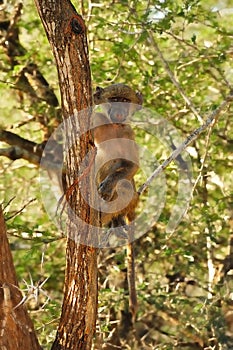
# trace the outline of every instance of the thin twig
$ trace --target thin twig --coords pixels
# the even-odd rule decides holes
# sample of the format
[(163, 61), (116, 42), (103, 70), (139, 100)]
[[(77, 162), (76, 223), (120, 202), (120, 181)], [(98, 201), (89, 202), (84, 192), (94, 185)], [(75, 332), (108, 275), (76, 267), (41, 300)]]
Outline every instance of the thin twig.
[[(216, 58), (217, 56), (217, 54), (209, 54), (201, 53), (201, 50), (197, 47), (199, 46), (190, 43), (189, 41), (179, 37), (179, 36), (169, 31), (165, 31), (165, 33), (171, 36), (175, 40), (179, 42), (188, 46), (199, 53), (200, 57), (196, 59), (197, 62), (199, 59), (207, 59), (211, 67), (215, 69), (218, 73), (229, 89), (230, 91), (232, 88), (232, 86), (229, 81), (225, 77), (223, 72), (219, 66), (215, 65), (211, 59), (212, 58)], [(209, 70), (207, 70), (207, 74), (208, 72), (217, 82), (217, 77), (213, 76), (212, 72)], [(189, 62), (186, 64), (182, 65), (182, 67), (189, 64), (191, 63)], [(181, 67), (180, 65), (178, 68), (179, 70)]]
[(178, 155), (180, 155), (182, 151), (188, 147), (198, 136), (208, 128), (211, 124), (215, 122), (220, 113), (228, 106), (231, 101), (233, 101), (233, 92), (231, 92), (226, 98), (210, 115), (204, 123), (203, 125), (196, 129), (188, 136), (184, 142), (180, 144), (162, 164), (157, 168), (140, 188), (139, 187), (138, 194), (140, 195), (145, 192), (145, 191), (149, 186), (154, 179), (156, 177), (174, 160), (176, 159)]
[(152, 46), (156, 51), (165, 69), (171, 80), (186, 103), (189, 108), (192, 112), (197, 118), (200, 123), (203, 123), (203, 121), (200, 115), (190, 100), (186, 95), (184, 91), (180, 85), (178, 81), (175, 77), (169, 66), (168, 62), (167, 62), (162, 53), (155, 40), (151, 31), (149, 31), (149, 34), (150, 42), (152, 45)]
[[(202, 159), (201, 164), (201, 166), (199, 170), (199, 173), (194, 183), (191, 194), (191, 197), (193, 197), (194, 192), (200, 179), (203, 179), (203, 170), (205, 166), (207, 157), (208, 155), (209, 146), (210, 140), (210, 136), (214, 126), (214, 122), (210, 127), (208, 132), (205, 144), (205, 152)], [(217, 119), (216, 117), (215, 121), (216, 123), (216, 119)]]
[(36, 201), (36, 198), (33, 198), (31, 199), (21, 208), (17, 211), (13, 213), (13, 214), (6, 218), (6, 222), (7, 221), (17, 216), (21, 213), (22, 213), (25, 208), (32, 203)]

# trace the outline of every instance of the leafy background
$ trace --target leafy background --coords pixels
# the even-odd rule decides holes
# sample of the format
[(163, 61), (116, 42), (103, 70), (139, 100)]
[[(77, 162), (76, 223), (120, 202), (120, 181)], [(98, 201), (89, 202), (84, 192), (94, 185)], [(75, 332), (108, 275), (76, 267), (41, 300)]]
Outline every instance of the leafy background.
[[(193, 189), (190, 207), (173, 234), (166, 233), (166, 226), (177, 195), (178, 167), (176, 162), (166, 169), (166, 204), (158, 222), (142, 237), (136, 243), (136, 273), (139, 302), (139, 312), (134, 335), (127, 339), (126, 334), (121, 337), (121, 349), (229, 349), (233, 347), (233, 296), (232, 292), (233, 246), (232, 176), (233, 152), (232, 106), (230, 106), (211, 129), (201, 136), (188, 148), (193, 168)], [(231, 1), (178, 1), (105, 1), (72, 1), (85, 18), (88, 32), (93, 88), (117, 82), (123, 82), (142, 92), (145, 106), (164, 118), (185, 138), (226, 98), (233, 84), (232, 56), (232, 32), (233, 10)], [(54, 339), (60, 313), (65, 263), (65, 238), (47, 215), (41, 200), (38, 167), (22, 159), (12, 160), (2, 155), (0, 159), (1, 168), (0, 201), (5, 208), (9, 237), (20, 284), (42, 345), (44, 349), (49, 349)], [(20, 73), (30, 62), (35, 63), (59, 99), (56, 67), (33, 1), (27, 0), (23, 2), (22, 14), (16, 24), (19, 32), (19, 39), (16, 46), (17, 53), (13, 61), (7, 52), (4, 37), (6, 32), (2, 23), (12, 18), (17, 1), (1, 1), (0, 24), (0, 129), (5, 129), (37, 143), (42, 143), (56, 126), (60, 116), (59, 107), (50, 105), (46, 99), (31, 95), (18, 84)], [(101, 341), (111, 341), (111, 335), (117, 321), (121, 319), (127, 297), (124, 289), (125, 269), (125, 250), (121, 248), (100, 251), (99, 310), (95, 350)], [(161, 162), (170, 154), (153, 135), (135, 128), (138, 143), (149, 148), (152, 157), (151, 162)], [(192, 112), (169, 76), (166, 63), (191, 104)], [(0, 155), (8, 146), (5, 141), (0, 143)], [(137, 176), (138, 187), (142, 182), (143, 178), (141, 173)]]

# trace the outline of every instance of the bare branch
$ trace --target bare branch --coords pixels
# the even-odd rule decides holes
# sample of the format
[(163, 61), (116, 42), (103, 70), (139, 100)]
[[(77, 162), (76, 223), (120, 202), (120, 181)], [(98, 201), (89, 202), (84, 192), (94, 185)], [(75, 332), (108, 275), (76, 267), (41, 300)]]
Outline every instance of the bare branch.
[(156, 51), (165, 69), (171, 80), (186, 103), (189, 108), (192, 112), (197, 118), (200, 123), (203, 123), (203, 121), (200, 115), (190, 100), (186, 95), (184, 91), (175, 77), (170, 68), (168, 63), (164, 57), (160, 49), (154, 39), (152, 32), (149, 32), (150, 43)]
[(23, 138), (13, 133), (2, 129), (2, 131), (0, 128), (0, 141), (6, 142), (8, 144), (13, 146), (17, 146), (21, 148), (23, 148), (31, 152), (33, 151), (33, 150), (37, 145), (36, 143)]
[(216, 120), (220, 114), (233, 100), (233, 92), (230, 92), (230, 93), (226, 98), (219, 106), (219, 107), (214, 110), (206, 120), (203, 125), (193, 131), (180, 146), (176, 148), (166, 160), (156, 169), (143, 185), (139, 188), (138, 193), (140, 195), (145, 192), (145, 191), (150, 185), (154, 178), (156, 178), (172, 161), (176, 159), (178, 155), (180, 155), (182, 151), (186, 149), (196, 138), (210, 126), (216, 122)]
[(0, 156), (4, 156), (14, 160), (22, 158), (32, 163), (37, 165), (40, 164), (41, 157), (42, 153), (42, 149), (41, 145), (23, 138), (11, 132), (4, 130), (0, 130), (0, 141), (2, 141), (13, 147), (5, 148), (1, 148), (0, 151)]
[(25, 208), (31, 204), (32, 203), (36, 201), (36, 198), (34, 198), (30, 199), (24, 206), (23, 204), (23, 207), (18, 210), (14, 212), (8, 217), (7, 217), (6, 221), (16, 217), (17, 216), (23, 212)]
[(33, 164), (37, 165), (41, 162), (40, 161), (41, 158), (35, 154), (31, 153), (24, 149), (20, 148), (16, 146), (11, 146), (13, 147), (5, 148), (1, 148), (0, 151), (0, 156), (4, 156), (12, 160), (23, 159), (27, 160), (28, 161)]

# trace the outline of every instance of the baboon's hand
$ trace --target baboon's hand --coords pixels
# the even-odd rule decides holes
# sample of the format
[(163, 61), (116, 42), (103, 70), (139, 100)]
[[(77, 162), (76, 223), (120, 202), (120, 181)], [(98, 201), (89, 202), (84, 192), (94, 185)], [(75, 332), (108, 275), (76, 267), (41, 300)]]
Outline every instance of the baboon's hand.
[(107, 177), (105, 180), (100, 183), (98, 190), (98, 192), (103, 199), (107, 201), (111, 201), (112, 197), (113, 197), (114, 189), (114, 185), (112, 180), (111, 177)]

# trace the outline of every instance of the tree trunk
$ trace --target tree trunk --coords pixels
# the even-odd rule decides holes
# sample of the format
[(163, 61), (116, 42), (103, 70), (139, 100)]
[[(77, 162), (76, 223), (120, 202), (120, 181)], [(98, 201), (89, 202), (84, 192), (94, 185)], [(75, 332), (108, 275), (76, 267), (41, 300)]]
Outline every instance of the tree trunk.
[[(81, 162), (85, 160), (85, 165), (88, 170), (88, 162), (85, 158), (88, 152), (95, 150), (91, 134), (88, 130), (90, 122), (91, 111), (86, 109), (92, 105), (91, 77), (88, 56), (88, 49), (86, 37), (86, 29), (83, 19), (76, 12), (69, 0), (35, 0), (36, 4), (56, 61), (60, 86), (65, 134), (66, 140), (65, 148), (67, 152), (66, 157), (66, 179), (68, 191), (72, 188), (69, 198), (69, 205), (67, 229), (67, 262), (65, 279), (64, 296), (61, 318), (56, 337), (52, 350), (91, 349), (92, 341), (95, 331), (97, 308), (97, 244), (92, 240), (99, 236), (88, 223), (93, 222), (91, 209), (84, 199), (86, 194), (88, 198), (93, 196), (91, 176), (83, 176), (82, 183), (82, 196), (79, 186), (71, 186), (77, 182)], [(78, 113), (84, 109), (85, 113)], [(86, 245), (85, 242), (92, 242)]]
[(0, 207), (0, 350), (37, 350), (41, 349), (38, 342), (33, 326), (32, 322), (22, 301), (23, 297), (19, 289), (9, 244), (8, 242), (6, 229), (2, 210)]

